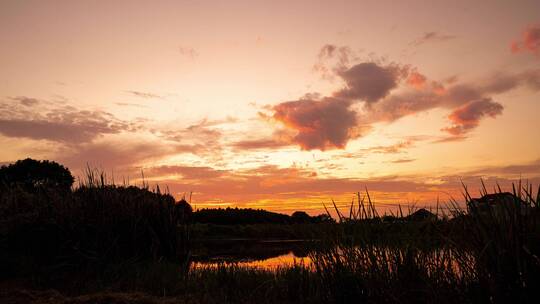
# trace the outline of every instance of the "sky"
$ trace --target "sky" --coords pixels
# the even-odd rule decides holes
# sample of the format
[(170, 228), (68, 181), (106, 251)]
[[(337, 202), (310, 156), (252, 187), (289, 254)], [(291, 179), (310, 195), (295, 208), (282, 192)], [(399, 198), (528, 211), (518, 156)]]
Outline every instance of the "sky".
[(518, 179), (540, 184), (540, 143), (538, 139), (540, 104), (540, 1), (528, 1), (212, 1), (1, 1), (0, 11), (0, 163), (5, 164), (28, 157), (62, 162), (80, 179), (88, 167), (105, 172), (116, 183), (142, 184), (161, 185), (178, 199), (187, 194), (196, 207), (249, 207), (289, 213), (300, 209), (318, 215), (332, 199), (345, 208), (358, 193), (368, 191), (381, 212), (392, 212), (397, 204), (427, 206), (461, 199), (462, 182), (477, 196), (481, 179), (491, 188), (498, 183), (507, 190)]

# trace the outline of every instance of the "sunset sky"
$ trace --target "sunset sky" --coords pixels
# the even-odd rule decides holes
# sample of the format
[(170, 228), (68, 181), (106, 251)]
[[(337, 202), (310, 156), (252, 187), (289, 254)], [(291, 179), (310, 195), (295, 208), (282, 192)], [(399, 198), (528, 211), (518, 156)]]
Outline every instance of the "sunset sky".
[(437, 198), (446, 203), (451, 195), (460, 200), (461, 180), (475, 190), (482, 177), (491, 188), (497, 180), (504, 188), (521, 177), (539, 185), (540, 173), (540, 1), (381, 1), (1, 1), (0, 8), (0, 160), (3, 164), (28, 157), (54, 160), (66, 165), (78, 177), (87, 165), (102, 169), (117, 182), (127, 179), (140, 185), (141, 170), (149, 183), (167, 187), (176, 198), (193, 191), (192, 201), (198, 208), (235, 206), (261, 208), (288, 213), (300, 209), (316, 215), (333, 198), (341, 205), (349, 204), (354, 192), (368, 190), (381, 209), (400, 204), (433, 205)]

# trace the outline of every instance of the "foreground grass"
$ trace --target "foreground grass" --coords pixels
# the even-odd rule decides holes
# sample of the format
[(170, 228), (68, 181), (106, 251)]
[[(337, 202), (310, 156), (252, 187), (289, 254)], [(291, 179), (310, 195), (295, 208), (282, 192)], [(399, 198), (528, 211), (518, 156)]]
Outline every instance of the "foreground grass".
[[(483, 188), (483, 195), (496, 206), (488, 208), (472, 199), (465, 188), (464, 196), (468, 206), (467, 210), (455, 209), (452, 218), (413, 222), (403, 214), (388, 221), (378, 216), (369, 198), (366, 204), (359, 198), (357, 207), (351, 205), (348, 218), (339, 213), (339, 223), (316, 226), (287, 226), (281, 234), (285, 235), (296, 228), (302, 227), (302, 235), (316, 235), (321, 241), (321, 246), (310, 252), (311, 265), (298, 264), (271, 270), (244, 267), (233, 264), (220, 264), (214, 267), (190, 267), (187, 226), (172, 196), (144, 188), (109, 185), (102, 178), (89, 174), (87, 182), (72, 190), (59, 192), (47, 187), (33, 187), (29, 190), (18, 187), (3, 187), (0, 195), (0, 302), (6, 303), (329, 303), (536, 303), (540, 301), (540, 232), (539, 192), (534, 195), (530, 185), (516, 185), (512, 194), (497, 190), (491, 197)], [(276, 227), (262, 226), (258, 230), (253, 227), (253, 235), (276, 233)], [(209, 233), (206, 225), (199, 234)]]

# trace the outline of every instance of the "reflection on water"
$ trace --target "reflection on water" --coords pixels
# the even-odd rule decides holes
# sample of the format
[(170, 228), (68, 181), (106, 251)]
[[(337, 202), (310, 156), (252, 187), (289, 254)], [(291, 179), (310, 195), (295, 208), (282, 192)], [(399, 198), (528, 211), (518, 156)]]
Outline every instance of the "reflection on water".
[[(276, 240), (272, 241), (262, 240), (215, 240), (198, 243), (195, 247), (191, 261), (191, 267), (195, 268), (212, 267), (222, 264), (226, 264), (259, 269), (274, 270), (280, 267), (302, 264), (307, 267), (313, 265), (309, 253), (318, 248), (322, 245), (314, 241), (291, 240)], [(335, 248), (335, 253), (345, 259), (352, 258), (353, 263), (362, 263), (366, 269), (387, 269), (392, 272), (409, 263), (419, 263), (424, 266), (427, 272), (444, 270), (453, 272), (459, 277), (463, 276), (463, 271), (473, 269), (476, 261), (473, 256), (465, 251), (459, 251), (447, 248), (434, 248), (422, 250), (417, 250), (409, 248), (383, 247), (367, 245), (361, 246), (356, 245), (348, 248)], [(374, 260), (373, 256), (378, 256)]]
[(296, 240), (215, 240), (197, 244), (193, 250), (192, 263), (192, 267), (212, 267), (221, 263), (228, 264), (233, 264), (244, 267), (249, 267), (267, 269), (275, 269), (280, 267), (303, 263), (304, 265), (308, 265), (312, 262), (308, 255), (315, 245), (312, 241)]
[(260, 260), (220, 260), (218, 259), (205, 261), (193, 262), (191, 266), (195, 268), (202, 267), (212, 267), (216, 266), (220, 263), (229, 264), (234, 264), (241, 267), (259, 268), (260, 269), (274, 270), (280, 267), (302, 264), (308, 266), (311, 264), (311, 257), (297, 257), (292, 251), (288, 253), (281, 255)]

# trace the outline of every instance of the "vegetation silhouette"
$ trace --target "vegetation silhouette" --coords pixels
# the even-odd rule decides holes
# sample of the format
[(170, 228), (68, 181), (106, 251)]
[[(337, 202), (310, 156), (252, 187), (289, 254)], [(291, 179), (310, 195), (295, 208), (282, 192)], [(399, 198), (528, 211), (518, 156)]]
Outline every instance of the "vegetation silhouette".
[[(410, 209), (405, 215), (400, 206), (396, 214), (380, 216), (367, 191), (352, 201), (347, 214), (332, 203), (338, 221), (331, 220), (329, 209), (325, 216), (312, 217), (300, 211), (288, 216), (261, 210), (231, 208), (193, 211), (186, 199), (177, 202), (169, 193), (162, 193), (159, 187), (115, 185), (108, 182), (104, 174), (89, 169), (80, 184), (74, 187), (71, 172), (55, 162), (24, 160), (1, 168), (0, 217), (0, 286), (12, 286), (0, 289), (0, 301), (8, 303), (28, 299), (55, 299), (59, 302), (131, 302), (134, 292), (148, 294), (141, 298), (143, 303), (178, 302), (209, 303), (461, 303), (537, 303), (540, 298), (540, 204), (540, 188), (534, 193), (532, 185), (519, 183), (512, 186), (512, 192), (505, 192), (498, 186), (491, 194), (483, 186), (480, 199), (472, 198), (466, 186), (463, 192), (465, 208), (454, 200), (450, 200), (450, 214)], [(310, 264), (295, 264), (271, 270), (245, 267), (235, 263), (190, 267), (190, 257), (199, 240), (191, 237), (201, 227), (253, 232), (253, 236), (260, 236), (272, 229), (292, 231), (309, 230), (309, 235), (319, 240), (313, 248), (298, 248), (296, 253), (309, 256)], [(247, 239), (244, 247), (255, 258), (261, 256)], [(229, 245), (216, 245), (215, 251), (228, 252)], [(277, 242), (272, 251), (280, 253), (284, 250)], [(53, 294), (38, 291), (51, 288), (60, 291)], [(109, 296), (108, 291), (125, 292)], [(214, 231), (204, 236), (218, 235)]]
[(243, 208), (223, 208), (212, 209), (204, 208), (193, 213), (193, 222), (197, 223), (227, 225), (239, 225), (262, 224), (283, 224), (306, 223), (317, 223), (332, 222), (334, 221), (330, 216), (323, 214), (316, 216), (310, 216), (306, 213), (302, 211), (296, 211), (291, 216), (259, 209)]
[(23, 160), (19, 160), (12, 164), (6, 165), (0, 167), (0, 187), (5, 188), (10, 188), (19, 186), (24, 188), (27, 191), (35, 191), (40, 188), (43, 189), (53, 189), (61, 191), (69, 191), (74, 183), (74, 178), (69, 170), (65, 167), (53, 161), (43, 160), (45, 161), (39, 161), (28, 158)]

